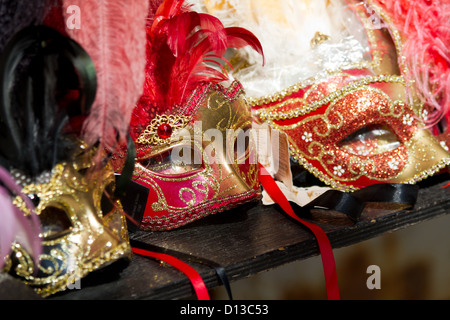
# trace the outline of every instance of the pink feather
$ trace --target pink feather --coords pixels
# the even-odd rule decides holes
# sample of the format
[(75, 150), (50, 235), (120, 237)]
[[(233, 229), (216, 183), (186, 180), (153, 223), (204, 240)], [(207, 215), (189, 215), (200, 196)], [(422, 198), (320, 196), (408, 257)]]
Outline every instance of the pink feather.
[[(21, 188), (15, 182), (6, 169), (0, 167), (0, 180), (5, 187), (0, 187), (0, 205), (1, 211), (0, 216), (1, 220), (0, 227), (0, 268), (3, 268), (4, 258), (10, 254), (12, 244), (16, 241), (22, 245), (31, 255), (36, 263), (39, 256), (42, 252), (41, 240), (39, 235), (41, 230), (40, 223), (37, 215), (35, 214), (33, 205), (28, 197), (21, 193)], [(11, 193), (15, 195), (19, 195), (23, 200), (30, 211), (31, 215), (27, 217), (17, 207), (12, 204), (12, 198)]]
[[(450, 52), (448, 48), (450, 41), (450, 0), (374, 0), (387, 11), (396, 27), (401, 33), (405, 41), (402, 50), (402, 55), (406, 60), (409, 71), (405, 76), (408, 80), (414, 82), (417, 95), (429, 107), (434, 111), (428, 118), (427, 123), (430, 127), (438, 122), (445, 116), (450, 121)], [(409, 91), (408, 95), (412, 100), (412, 95)]]
[(66, 29), (67, 33), (84, 48), (93, 60), (97, 74), (97, 95), (83, 129), (85, 142), (91, 145), (98, 143), (112, 152), (125, 139), (127, 134), (132, 110), (142, 93), (145, 76), (144, 72), (146, 63), (146, 25), (149, 6), (148, 0), (130, 0), (126, 1), (110, 0), (63, 0), (63, 12), (70, 16), (71, 12), (67, 12), (67, 7), (75, 5), (80, 8), (81, 27), (77, 29)]

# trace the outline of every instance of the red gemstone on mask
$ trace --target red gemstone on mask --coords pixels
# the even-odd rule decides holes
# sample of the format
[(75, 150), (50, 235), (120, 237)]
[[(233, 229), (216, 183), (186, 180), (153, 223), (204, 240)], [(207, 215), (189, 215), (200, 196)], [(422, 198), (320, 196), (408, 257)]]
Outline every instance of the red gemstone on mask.
[(173, 131), (171, 126), (169, 124), (165, 123), (162, 124), (158, 126), (157, 132), (158, 136), (162, 139), (166, 139), (170, 137), (171, 136)]

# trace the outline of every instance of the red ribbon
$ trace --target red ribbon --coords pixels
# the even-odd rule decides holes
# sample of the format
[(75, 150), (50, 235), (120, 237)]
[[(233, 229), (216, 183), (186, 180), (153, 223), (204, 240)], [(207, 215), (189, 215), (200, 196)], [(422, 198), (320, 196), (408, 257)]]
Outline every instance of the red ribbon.
[(310, 223), (299, 218), (294, 212), (289, 202), (273, 178), (261, 164), (259, 164), (260, 171), (259, 178), (261, 184), (272, 199), (274, 201), (291, 217), (301, 223), (312, 231), (316, 238), (317, 239), (324, 269), (327, 294), (328, 300), (339, 300), (340, 298), (337, 277), (336, 266), (332, 249), (330, 242), (325, 232), (318, 226), (312, 223)]
[[(260, 171), (259, 178), (261, 184), (273, 200), (291, 217), (301, 223), (312, 231), (317, 239), (324, 269), (327, 294), (328, 300), (336, 300), (340, 299), (336, 268), (332, 247), (326, 234), (319, 226), (300, 219), (294, 212), (289, 202), (272, 177), (263, 166), (259, 164)], [(146, 250), (132, 247), (132, 251), (136, 254), (161, 260), (171, 265), (184, 273), (190, 280), (193, 286), (195, 292), (199, 300), (210, 300), (209, 293), (203, 280), (196, 270), (187, 264), (172, 256), (165, 254), (153, 252)]]
[(190, 280), (197, 296), (198, 300), (210, 300), (209, 294), (205, 284), (203, 280), (196, 270), (187, 264), (176, 258), (172, 256), (165, 254), (153, 252), (147, 250), (136, 248), (132, 248), (132, 251), (136, 254), (157, 259), (161, 260), (171, 265), (184, 273)]

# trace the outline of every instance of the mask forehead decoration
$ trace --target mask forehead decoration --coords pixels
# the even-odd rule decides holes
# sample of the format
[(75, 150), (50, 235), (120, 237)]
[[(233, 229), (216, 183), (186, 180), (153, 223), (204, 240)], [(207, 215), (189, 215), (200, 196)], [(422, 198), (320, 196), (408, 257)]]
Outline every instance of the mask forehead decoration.
[[(251, 73), (253, 66), (239, 72), (245, 76), (244, 86), (255, 87), (255, 97), (250, 99), (257, 121), (266, 123), (288, 135), (291, 155), (302, 166), (333, 188), (345, 191), (353, 191), (374, 184), (387, 182), (413, 184), (440, 171), (450, 163), (450, 155), (427, 127), (427, 118), (431, 118), (433, 110), (416, 94), (413, 82), (407, 77), (408, 67), (402, 59), (402, 36), (383, 11), (367, 2), (351, 1), (346, 8), (341, 1), (332, 1), (324, 5), (310, 5), (313, 12), (320, 12), (325, 23), (314, 32), (309, 28), (297, 29), (292, 35), (299, 33), (310, 34), (309, 48), (299, 49), (297, 59), (316, 61), (307, 65), (309, 69), (305, 70), (294, 66), (289, 76), (282, 73), (292, 57), (281, 52), (278, 58), (266, 56), (267, 61), (275, 68), (279, 67), (277, 75), (266, 81), (277, 89), (280, 85), (283, 89), (276, 93), (266, 87), (266, 93), (262, 94), (258, 89), (260, 78), (253, 76), (259, 72)], [(219, 15), (226, 14), (222, 5), (211, 6), (212, 1), (205, 1), (206, 7)], [(274, 26), (254, 23), (254, 30), (261, 31)], [(274, 15), (268, 14), (274, 25), (285, 23)], [(264, 45), (272, 45), (261, 36)], [(285, 2), (278, 7), (285, 9)], [(304, 8), (299, 3), (298, 10)]]
[[(96, 93), (96, 80), (95, 69), (88, 55), (78, 44), (48, 27), (40, 26), (23, 29), (10, 42), (3, 53), (0, 65), (2, 90), (3, 94), (1, 104), (2, 137), (8, 138), (8, 143), (3, 143), (0, 149), (1, 165), (8, 169), (25, 194), (33, 201), (41, 226), (42, 252), (35, 262), (27, 248), (18, 243), (13, 244), (12, 251), (5, 267), (6, 271), (22, 280), (43, 297), (56, 293), (91, 272), (123, 258), (128, 259), (132, 250), (129, 245), (125, 218), (119, 201), (114, 198), (115, 179), (111, 164), (93, 168), (97, 149), (87, 145), (81, 140), (80, 124), (87, 115)], [(21, 197), (14, 197), (13, 204), (27, 216), (31, 213)]]
[[(242, 85), (236, 81), (225, 82), (228, 78), (225, 71), (227, 63), (223, 55), (229, 47), (238, 48), (248, 45), (262, 53), (258, 40), (248, 31), (238, 27), (224, 28), (221, 22), (212, 16), (191, 11), (183, 6), (184, 2), (164, 1), (148, 25), (148, 52), (147, 75), (144, 93), (133, 112), (131, 123), (131, 136), (137, 145), (137, 160), (133, 180), (148, 190), (148, 194), (140, 228), (146, 230), (168, 230), (179, 227), (208, 215), (225, 210), (260, 197), (256, 151), (251, 141), (252, 114), (250, 108), (245, 99)], [(126, 153), (117, 153), (115, 157), (115, 167), (120, 171)], [(186, 19), (190, 23), (180, 23)]]

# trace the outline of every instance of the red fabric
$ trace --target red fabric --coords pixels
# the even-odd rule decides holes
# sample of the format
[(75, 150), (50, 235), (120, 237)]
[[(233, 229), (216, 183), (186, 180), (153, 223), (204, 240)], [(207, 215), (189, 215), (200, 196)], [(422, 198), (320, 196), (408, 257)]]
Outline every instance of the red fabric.
[(172, 256), (165, 254), (153, 252), (147, 250), (136, 248), (132, 248), (132, 251), (136, 254), (157, 259), (161, 260), (171, 265), (184, 273), (190, 280), (193, 286), (198, 299), (201, 300), (210, 300), (209, 294), (205, 284), (203, 280), (200, 276), (197, 271), (187, 264), (176, 258)]
[(269, 195), (288, 215), (304, 225), (312, 231), (316, 238), (320, 249), (325, 276), (327, 294), (328, 300), (339, 300), (340, 298), (336, 268), (334, 257), (331, 245), (327, 236), (323, 229), (316, 225), (300, 219), (294, 212), (289, 202), (278, 186), (275, 181), (265, 168), (260, 163), (260, 177), (259, 175), (260, 182)]

